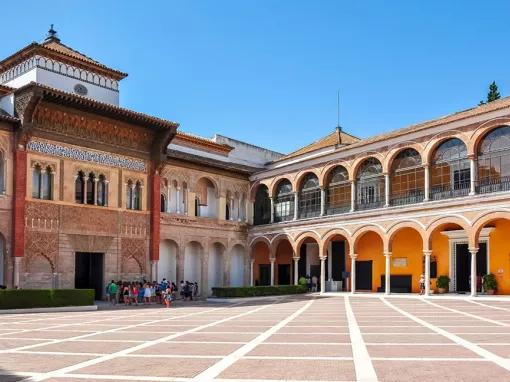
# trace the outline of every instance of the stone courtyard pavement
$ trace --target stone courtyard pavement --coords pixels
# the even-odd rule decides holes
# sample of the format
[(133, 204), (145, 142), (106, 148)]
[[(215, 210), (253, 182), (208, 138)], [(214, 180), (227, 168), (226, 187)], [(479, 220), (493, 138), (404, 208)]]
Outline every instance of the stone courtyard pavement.
[(89, 312), (3, 315), (0, 324), (0, 381), (52, 381), (56, 382), (101, 381), (304, 381), (510, 381), (510, 302), (461, 299), (456, 300), (386, 297), (380, 295), (368, 297), (346, 295), (330, 297), (286, 297), (272, 301), (264, 300), (228, 304), (202, 303), (170, 309), (121, 309)]

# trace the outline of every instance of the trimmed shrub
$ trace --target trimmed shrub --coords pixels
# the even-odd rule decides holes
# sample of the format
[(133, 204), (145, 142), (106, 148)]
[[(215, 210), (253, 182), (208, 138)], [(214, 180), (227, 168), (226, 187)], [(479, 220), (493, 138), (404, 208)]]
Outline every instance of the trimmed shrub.
[(6, 290), (0, 290), (0, 309), (22, 309), (29, 308), (50, 307), (79, 306), (94, 305), (94, 290), (90, 289), (8, 289)]
[(306, 286), (300, 285), (282, 285), (278, 286), (265, 286), (243, 287), (224, 287), (226, 288), (218, 287), (212, 288), (213, 294), (216, 297), (220, 298), (243, 297), (270, 296), (299, 294), (308, 292)]

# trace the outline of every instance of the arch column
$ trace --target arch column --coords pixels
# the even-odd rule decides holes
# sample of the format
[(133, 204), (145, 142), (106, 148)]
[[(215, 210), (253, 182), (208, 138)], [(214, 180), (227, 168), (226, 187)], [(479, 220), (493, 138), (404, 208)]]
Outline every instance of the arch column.
[(320, 216), (324, 216), (325, 214), (325, 208), (326, 196), (326, 192), (324, 187), (321, 187), (321, 199), (320, 212)]
[(356, 262), (357, 254), (351, 254), (351, 294), (354, 294), (356, 290)]
[(270, 197), (270, 206), (271, 210), (270, 217), (270, 223), (273, 224), (274, 222), (274, 197)]
[(477, 266), (476, 261), (478, 250), (478, 248), (470, 248), (469, 251), (471, 255), (471, 277), (470, 275), (471, 284), (470, 282), (471, 294), (470, 292), (471, 297), (476, 297), (477, 293)]
[(424, 171), (424, 202), (429, 201), (430, 189), (430, 167), (428, 164), (424, 164), (426, 165), (423, 165)]
[(275, 285), (275, 263), (276, 259), (274, 258), (270, 258), (270, 285), (273, 286)]
[(181, 213), (180, 206), (180, 187), (176, 187), (176, 213), (179, 214)]
[(250, 286), (254, 287), (254, 265), (255, 261), (252, 257), (250, 260)]
[(385, 175), (384, 173), (385, 183), (385, 203), (384, 207), (389, 207), (390, 205), (390, 176), (387, 172)]
[(356, 208), (355, 209), (356, 197), (356, 184), (355, 180), (352, 180), (351, 183), (351, 207), (350, 212), (354, 212)]
[(298, 220), (299, 215), (298, 208), (299, 204), (298, 200), (299, 198), (299, 194), (300, 193), (296, 192), (294, 194), (294, 220)]
[(391, 259), (392, 253), (390, 252), (386, 252), (384, 253), (385, 259), (385, 295), (389, 295), (391, 292)]
[(326, 270), (325, 265), (326, 257), (320, 257), (320, 267), (321, 271), (320, 276), (320, 292), (321, 294), (325, 292), (326, 274)]
[(298, 257), (293, 257), (294, 267), (294, 285), (298, 285), (299, 281), (299, 262), (300, 258)]
[(425, 250), (423, 251), (425, 263), (425, 296), (428, 296), (430, 293), (430, 262), (432, 251), (430, 250)]
[(471, 196), (476, 195), (476, 160), (475, 156), (470, 156), (469, 161), (470, 159), (470, 191), (469, 195)]

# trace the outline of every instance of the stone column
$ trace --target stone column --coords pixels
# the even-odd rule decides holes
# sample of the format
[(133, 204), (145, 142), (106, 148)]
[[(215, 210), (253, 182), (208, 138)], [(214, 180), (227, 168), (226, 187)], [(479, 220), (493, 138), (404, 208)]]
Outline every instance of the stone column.
[(392, 253), (388, 252), (384, 254), (385, 258), (385, 294), (388, 295), (391, 293), (391, 254)]
[(82, 178), (83, 180), (83, 204), (87, 204), (88, 185), (88, 178), (86, 175)]
[(325, 257), (321, 257), (320, 260), (320, 266), (321, 270), (320, 277), (320, 292), (321, 294), (325, 292), (326, 275), (326, 271), (325, 264), (326, 259)]
[(270, 261), (270, 285), (273, 286), (275, 285), (275, 260), (277, 259), (271, 258)]
[(13, 287), (20, 287), (20, 279), (21, 265), (22, 257), (14, 257), (14, 264), (13, 274), (14, 272), (13, 279)]
[(469, 195), (471, 196), (476, 195), (476, 162), (475, 157), (471, 157), (470, 160), (470, 191)]
[(328, 266), (328, 280), (333, 280), (332, 275), (332, 243), (331, 240), (328, 244), (328, 254), (327, 258)]
[(5, 156), (4, 156), (3, 160), (3, 164), (2, 169), (3, 173), (0, 176), (2, 176), (2, 187), (0, 190), (0, 194), (4, 195), (6, 194), (7, 186), (7, 160)]
[(176, 273), (177, 277), (176, 284), (181, 282), (179, 281), (184, 280), (184, 273), (185, 253), (185, 247), (183, 246), (179, 246), (178, 251), (177, 261), (176, 268)]
[(232, 196), (229, 202), (230, 204), (230, 213), (229, 220), (232, 221), (234, 220), (234, 199)]
[(109, 194), (109, 182), (110, 181), (106, 180), (104, 182), (105, 191), (104, 189), (104, 206), (108, 206)]
[(97, 199), (98, 193), (97, 191), (99, 178), (95, 177), (93, 179), (93, 195), (94, 205), (97, 205)]
[(250, 286), (254, 286), (254, 264), (255, 260), (253, 259), (251, 259), (250, 262)]
[(353, 179), (351, 182), (351, 207), (350, 212), (354, 212), (356, 208), (356, 183)]
[(425, 267), (425, 296), (428, 296), (430, 293), (430, 263), (432, 251), (430, 250), (424, 250), (423, 253), (424, 253)]
[(476, 297), (477, 293), (477, 268), (476, 259), (478, 251), (478, 248), (470, 248), (469, 251), (471, 255), (471, 278), (470, 276), (471, 284), (471, 297)]
[(179, 214), (181, 213), (180, 204), (181, 204), (180, 199), (180, 187), (177, 187), (176, 190), (176, 210), (177, 214)]
[(423, 166), (424, 168), (424, 202), (429, 201), (430, 193), (430, 166), (427, 164)]
[(24, 255), (25, 243), (25, 210), (26, 196), (27, 174), (27, 153), (22, 149), (17, 148), (14, 154), (14, 164), (15, 168), (14, 172), (13, 213), (13, 234), (12, 255), (14, 258), (14, 265), (13, 286), (20, 286), (20, 271), (21, 259)]
[(157, 171), (150, 177), (151, 184), (148, 190), (151, 192), (150, 199), (150, 260), (156, 263), (159, 259), (160, 241), (160, 219), (161, 215), (160, 206), (160, 192), (161, 182), (159, 173)]
[(356, 254), (352, 254), (351, 257), (351, 293), (354, 294), (356, 290), (356, 260), (357, 256)]
[(386, 174), (384, 175), (385, 179), (385, 203), (384, 207), (389, 207), (390, 205), (390, 178), (389, 174)]
[(320, 216), (324, 216), (326, 213), (326, 192), (324, 188), (325, 187), (321, 187), (321, 203)]
[(299, 210), (298, 212), (299, 202), (299, 194), (300, 193), (296, 192), (294, 194), (294, 220), (298, 220), (299, 216)]
[(294, 264), (294, 285), (298, 285), (299, 281), (299, 262), (300, 258), (295, 257), (293, 258)]
[(274, 223), (274, 199), (272, 196), (270, 199), (270, 206), (271, 210), (270, 221), (271, 224)]
[(171, 195), (170, 186), (167, 186), (167, 193), (166, 208), (166, 212), (170, 212), (170, 208), (171, 198), (170, 200)]
[(151, 260), (151, 281), (157, 281), (159, 282), (161, 280), (158, 280), (157, 268), (158, 264), (158, 260)]

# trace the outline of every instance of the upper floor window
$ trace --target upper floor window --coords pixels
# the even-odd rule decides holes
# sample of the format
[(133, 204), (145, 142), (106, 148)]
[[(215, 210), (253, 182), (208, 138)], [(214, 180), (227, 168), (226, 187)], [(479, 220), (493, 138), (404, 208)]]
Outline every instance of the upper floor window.
[(304, 218), (317, 216), (320, 214), (321, 206), (321, 190), (319, 186), (319, 181), (316, 175), (312, 173), (308, 173), (310, 174), (305, 175), (301, 183), (301, 187), (298, 200), (299, 208), (299, 215)]
[(391, 190), (390, 203), (393, 205), (400, 205), (423, 202), (424, 197), (424, 186), (425, 180), (421, 157), (418, 151), (412, 148), (408, 148), (400, 151), (392, 162), (391, 171), (391, 182), (390, 180)]
[(269, 192), (267, 186), (262, 184), (258, 186), (255, 197), (254, 210), (254, 225), (266, 224), (270, 223), (271, 217), (271, 202), (269, 196)]
[(37, 199), (51, 200), (53, 197), (53, 169), (49, 166), (43, 167), (37, 163), (32, 169), (32, 198)]
[(382, 164), (375, 158), (372, 157), (365, 160), (361, 165), (358, 171), (356, 179), (357, 183), (357, 207), (360, 209), (367, 209), (381, 207), (383, 203), (385, 182), (384, 181), (384, 177), (382, 173)]
[(142, 185), (140, 181), (133, 182), (132, 180), (129, 180), (127, 184), (127, 197), (126, 208), (133, 210), (141, 210)]
[(94, 205), (105, 206), (108, 204), (108, 182), (103, 174), (98, 176), (91, 172), (87, 176), (83, 171), (79, 171), (75, 177), (75, 203)]
[(351, 187), (347, 170), (342, 166), (337, 166), (332, 169), (327, 178), (326, 199), (326, 213), (331, 214), (342, 212), (349, 211), (351, 207)]
[(485, 193), (510, 190), (510, 126), (502, 126), (488, 132), (482, 139), (478, 148), (478, 186), (477, 188), (479, 193)]
[(470, 188), (470, 165), (467, 153), (467, 148), (463, 141), (457, 138), (450, 138), (439, 145), (434, 151), (431, 162), (431, 199), (435, 200), (468, 195)]
[(294, 204), (295, 196), (293, 192), (292, 185), (289, 180), (285, 179), (279, 182), (276, 192), (276, 195), (274, 201), (274, 221), (276, 222), (292, 220), (294, 216)]

